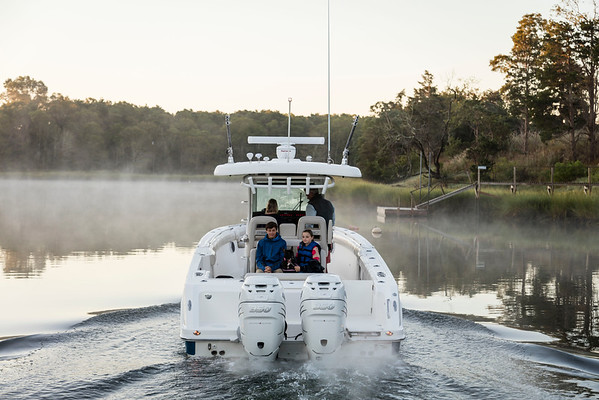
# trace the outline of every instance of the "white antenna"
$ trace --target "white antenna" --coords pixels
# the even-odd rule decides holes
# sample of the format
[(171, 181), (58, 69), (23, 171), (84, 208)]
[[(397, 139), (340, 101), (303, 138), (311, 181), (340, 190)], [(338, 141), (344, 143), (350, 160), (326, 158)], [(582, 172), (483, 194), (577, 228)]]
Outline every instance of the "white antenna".
[(288, 99), (289, 104), (288, 119), (288, 138), (290, 138), (290, 133), (291, 115), (291, 105), (292, 99), (290, 96)]
[(290, 96), (288, 99), (289, 104), (288, 121), (288, 140), (287, 147), (288, 147), (290, 151), (290, 156), (286, 159), (288, 163), (290, 159), (294, 157), (295, 153), (295, 151), (291, 152), (291, 138), (290, 134), (291, 114), (291, 105), (292, 99)]
[(328, 40), (327, 47), (327, 64), (328, 72), (327, 70), (328, 92), (328, 124), (327, 147), (328, 145), (327, 152), (327, 163), (332, 163), (330, 147), (331, 120), (330, 101), (330, 0), (327, 0), (327, 36)]

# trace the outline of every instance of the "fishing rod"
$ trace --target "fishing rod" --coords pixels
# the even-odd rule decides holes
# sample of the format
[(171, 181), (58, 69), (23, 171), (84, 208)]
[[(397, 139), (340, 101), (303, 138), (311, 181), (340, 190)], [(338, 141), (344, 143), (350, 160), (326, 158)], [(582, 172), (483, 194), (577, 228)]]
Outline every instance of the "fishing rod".
[(349, 146), (358, 122), (359, 116), (356, 115), (353, 122), (347, 142), (345, 148), (343, 152), (341, 165), (348, 165)]
[(225, 122), (227, 130), (228, 147), (227, 149), (228, 163), (234, 163), (233, 154), (232, 142), (231, 138), (230, 125), (230, 116), (227, 114), (225, 117)]
[(328, 114), (327, 123), (327, 163), (331, 164), (333, 161), (331, 157), (331, 148), (330, 144), (331, 130), (331, 122), (330, 99), (330, 72), (331, 68), (330, 64), (330, 0), (327, 0), (327, 116)]

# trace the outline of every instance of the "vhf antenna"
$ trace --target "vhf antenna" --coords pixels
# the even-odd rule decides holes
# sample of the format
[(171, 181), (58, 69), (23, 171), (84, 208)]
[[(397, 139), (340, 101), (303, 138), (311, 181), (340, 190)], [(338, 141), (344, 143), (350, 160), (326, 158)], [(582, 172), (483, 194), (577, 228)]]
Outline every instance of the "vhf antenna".
[(327, 98), (328, 106), (328, 120), (327, 153), (327, 163), (331, 164), (333, 161), (331, 157), (331, 147), (330, 143), (331, 137), (331, 122), (330, 99), (330, 0), (328, 0), (327, 3), (327, 86), (328, 94)]
[(227, 149), (228, 163), (234, 163), (233, 152), (231, 136), (230, 127), (230, 116), (227, 114), (225, 117), (225, 122), (227, 130), (228, 147)]
[(288, 144), (291, 145), (290, 138), (291, 120), (291, 107), (292, 99), (290, 96), (288, 99), (289, 106), (288, 117)]
[(359, 116), (356, 115), (354, 119), (346, 145), (344, 150), (343, 153), (341, 165), (347, 165), (348, 163), (349, 148), (352, 137), (358, 122)]

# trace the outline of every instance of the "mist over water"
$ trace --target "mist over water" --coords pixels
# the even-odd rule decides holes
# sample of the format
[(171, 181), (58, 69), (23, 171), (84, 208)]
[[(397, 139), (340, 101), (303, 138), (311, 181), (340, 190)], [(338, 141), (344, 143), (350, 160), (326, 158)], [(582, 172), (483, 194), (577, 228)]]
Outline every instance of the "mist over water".
[(226, 182), (206, 185), (202, 182), (65, 180), (0, 180), (0, 246), (5, 252), (4, 273), (19, 272), (34, 275), (44, 269), (45, 259), (55, 259), (74, 253), (126, 253), (134, 249), (155, 250), (170, 242), (178, 246), (193, 246), (207, 230), (246, 217), (246, 212), (240, 203), (246, 195), (237, 185)]
[[(472, 213), (472, 219), (435, 216), (424, 219), (376, 220), (376, 208), (335, 198), (337, 224), (358, 230), (379, 249), (397, 280), (405, 312), (406, 338), (396, 359), (367, 364), (362, 361), (327, 369), (310, 363), (280, 363), (264, 368), (242, 361), (187, 358), (179, 336), (179, 300), (194, 245), (210, 229), (246, 218), (245, 206), (240, 203), (248, 194), (237, 182), (101, 181), (60, 181), (0, 179), (0, 337), (23, 334), (32, 335), (0, 342), (0, 398), (98, 398), (125, 399), (146, 397), (161, 399), (186, 398), (231, 399), (243, 398), (338, 399), (358, 398), (407, 399), (529, 398), (534, 399), (593, 398), (599, 395), (599, 363), (595, 357), (597, 347), (599, 262), (596, 227), (526, 226), (496, 221), (488, 222)], [(375, 225), (383, 229), (381, 237), (374, 237), (370, 231)], [(94, 316), (88, 312), (123, 309)]]
[[(597, 242), (599, 226), (576, 226), (571, 224), (489, 220), (476, 212), (476, 208), (456, 210), (456, 215), (433, 213), (427, 218), (400, 217), (377, 221), (376, 210), (371, 206), (348, 203), (337, 200), (338, 224), (346, 226), (353, 226), (369, 239), (382, 255), (398, 281), (403, 306), (411, 309), (456, 314), (478, 321), (492, 321), (516, 328), (541, 332), (554, 338), (558, 344), (599, 353), (599, 249)], [(374, 225), (382, 229), (381, 235), (374, 235), (370, 232)]]

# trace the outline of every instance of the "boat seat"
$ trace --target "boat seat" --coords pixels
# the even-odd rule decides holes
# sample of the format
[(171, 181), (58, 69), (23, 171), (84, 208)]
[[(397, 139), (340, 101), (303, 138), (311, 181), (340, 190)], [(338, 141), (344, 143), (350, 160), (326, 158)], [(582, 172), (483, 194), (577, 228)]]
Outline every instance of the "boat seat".
[(255, 266), (256, 250), (257, 242), (263, 238), (266, 234), (265, 225), (271, 221), (276, 223), (277, 222), (275, 218), (270, 216), (265, 216), (256, 216), (251, 218), (247, 225), (246, 232), (248, 239), (248, 241), (245, 247), (245, 255), (247, 259), (247, 272), (254, 272), (256, 268)]
[(297, 237), (301, 239), (301, 235), (304, 230), (309, 229), (313, 232), (315, 241), (318, 242), (321, 247), (321, 265), (326, 268), (326, 259), (328, 252), (329, 236), (326, 222), (324, 218), (319, 216), (303, 216), (298, 220), (297, 231)]
[(251, 218), (247, 225), (247, 231), (246, 231), (248, 238), (247, 248), (251, 249), (256, 247), (258, 241), (263, 238), (266, 234), (265, 226), (269, 222), (273, 222), (277, 223), (276, 218), (269, 216), (256, 216)]
[[(257, 248), (252, 248), (254, 249), (250, 249), (248, 258), (249, 262), (249, 266), (248, 273), (255, 273), (256, 269), (256, 254)], [(289, 245), (289, 242), (287, 248), (288, 249), (293, 250), (295, 255), (297, 248), (297, 244), (294, 249), (294, 247)]]
[(297, 231), (297, 237), (300, 238), (303, 231), (307, 229), (311, 229), (314, 235), (315, 240), (322, 246), (320, 247), (324, 247), (328, 244), (327, 227), (326, 222), (323, 217), (317, 216), (303, 216), (298, 220)]
[(281, 223), (279, 226), (279, 231), (280, 235), (283, 239), (292, 238), (297, 238), (296, 229), (296, 225), (292, 223)]

